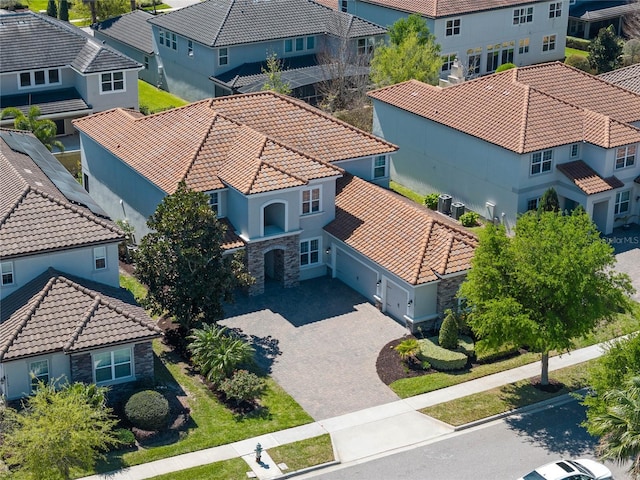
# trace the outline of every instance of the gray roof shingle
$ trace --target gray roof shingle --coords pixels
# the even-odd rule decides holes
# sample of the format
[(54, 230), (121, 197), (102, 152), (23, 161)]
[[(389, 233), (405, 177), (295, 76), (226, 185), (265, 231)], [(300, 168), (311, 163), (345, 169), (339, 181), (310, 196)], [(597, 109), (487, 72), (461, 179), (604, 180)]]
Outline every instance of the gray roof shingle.
[(101, 43), (80, 29), (55, 19), (28, 11), (18, 13), (0, 14), (0, 73), (14, 72), (28, 70), (61, 67), (70, 65), (81, 73), (94, 73), (113, 70), (139, 69), (141, 65), (128, 57)]
[(55, 352), (73, 353), (90, 349), (148, 340), (161, 336), (161, 331), (138, 305), (128, 291), (64, 274), (51, 268), (20, 289), (4, 299), (0, 322), (0, 362)]
[(599, 75), (600, 78), (615, 85), (626, 89), (636, 93), (640, 94), (640, 64), (633, 64), (633, 65), (615, 70)]
[(149, 54), (153, 54), (152, 33), (152, 27), (146, 20), (153, 18), (153, 14), (140, 10), (135, 11), (100, 22), (92, 26), (91, 28), (103, 35), (123, 43), (143, 52)]
[(351, 38), (386, 34), (386, 29), (349, 14), (333, 10), (310, 0), (208, 0), (178, 10), (157, 16), (149, 20), (150, 23), (211, 47), (217, 47), (265, 41), (298, 36), (324, 34)]

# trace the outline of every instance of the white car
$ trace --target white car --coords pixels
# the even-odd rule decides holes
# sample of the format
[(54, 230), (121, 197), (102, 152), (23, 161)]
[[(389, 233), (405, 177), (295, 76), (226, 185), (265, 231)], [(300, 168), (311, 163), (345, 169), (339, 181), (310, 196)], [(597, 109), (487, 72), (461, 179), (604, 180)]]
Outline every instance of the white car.
[(613, 480), (611, 471), (605, 466), (591, 459), (579, 459), (575, 460), (560, 460), (540, 467), (517, 480)]

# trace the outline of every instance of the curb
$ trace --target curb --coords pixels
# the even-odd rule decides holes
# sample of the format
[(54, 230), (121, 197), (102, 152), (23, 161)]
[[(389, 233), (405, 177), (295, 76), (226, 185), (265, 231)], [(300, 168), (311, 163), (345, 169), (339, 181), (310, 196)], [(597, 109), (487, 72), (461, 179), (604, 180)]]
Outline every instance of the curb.
[(456, 432), (464, 430), (478, 426), (516, 414), (526, 414), (533, 413), (546, 408), (551, 408), (555, 406), (559, 406), (570, 402), (576, 400), (575, 395), (578, 394), (583, 394), (588, 391), (588, 387), (586, 387), (581, 389), (571, 392), (543, 401), (508, 411), (461, 425), (453, 427)]
[(337, 460), (332, 461), (316, 465), (302, 469), (291, 472), (285, 473), (273, 478), (276, 479), (285, 479), (290, 478), (319, 470), (337, 465), (339, 465), (341, 462)]

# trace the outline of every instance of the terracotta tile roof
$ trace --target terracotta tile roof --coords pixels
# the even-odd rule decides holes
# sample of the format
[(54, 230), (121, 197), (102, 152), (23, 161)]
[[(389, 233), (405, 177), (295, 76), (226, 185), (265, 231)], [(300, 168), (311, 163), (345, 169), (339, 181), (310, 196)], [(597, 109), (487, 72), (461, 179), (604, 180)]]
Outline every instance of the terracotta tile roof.
[(517, 5), (539, 3), (535, 1), (529, 0), (359, 0), (365, 3), (369, 3), (386, 7), (392, 9), (412, 13), (418, 13), (424, 16), (434, 18), (475, 12), (493, 9), (504, 8), (509, 8)]
[(621, 89), (590, 75), (560, 63), (554, 63), (513, 69), (446, 88), (435, 87), (413, 80), (374, 91), (368, 94), (373, 98), (518, 153), (525, 153), (584, 140), (604, 148), (611, 148), (640, 141), (640, 130), (629, 123), (640, 120), (640, 95)]
[(53, 269), (49, 270), (3, 300), (0, 328), (0, 362), (53, 352), (69, 353), (118, 344), (147, 340), (161, 336), (161, 331), (136, 303), (128, 291), (65, 275)]
[[(186, 106), (149, 116), (122, 109), (111, 110), (75, 120), (75, 126), (169, 194), (175, 191), (179, 182), (184, 179), (189, 187), (202, 192), (223, 188), (220, 173), (236, 188), (244, 192), (253, 193), (292, 186), (296, 179), (306, 182), (311, 179), (340, 174), (341, 170), (328, 164), (334, 161), (395, 151), (398, 147), (333, 118), (302, 102), (269, 91), (197, 102)], [(261, 156), (261, 173), (257, 183), (247, 183), (258, 171), (257, 166), (252, 175), (237, 166), (248, 167), (249, 159), (256, 159), (258, 138), (265, 138)]]
[[(405, 199), (392, 192), (353, 176), (346, 174), (337, 181), (336, 219), (324, 228), (327, 232), (412, 285), (416, 285), (433, 281), (442, 276), (469, 270), (477, 241), (475, 236), (456, 225), (449, 219)], [(373, 206), (384, 205), (384, 212)]]
[(594, 194), (623, 187), (624, 183), (614, 176), (603, 178), (582, 160), (570, 162), (557, 165), (558, 170), (562, 173), (584, 192), (588, 195)]
[(225, 233), (221, 245), (222, 249), (227, 250), (231, 250), (235, 249), (244, 248), (245, 244), (243, 240), (235, 233), (235, 229), (227, 218), (219, 218), (218, 221), (224, 224), (226, 228)]
[[(84, 206), (68, 200), (30, 156), (12, 149), (0, 138), (0, 255), (3, 259), (28, 254), (43, 252), (105, 242), (115, 242), (124, 238), (124, 233), (110, 221), (96, 215)], [(69, 173), (70, 182), (75, 181)]]

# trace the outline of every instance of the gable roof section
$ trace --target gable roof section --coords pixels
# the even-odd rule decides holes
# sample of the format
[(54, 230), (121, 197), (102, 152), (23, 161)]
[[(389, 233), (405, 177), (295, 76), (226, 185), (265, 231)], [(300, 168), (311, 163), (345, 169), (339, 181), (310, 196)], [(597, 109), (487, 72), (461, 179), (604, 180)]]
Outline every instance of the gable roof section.
[(358, 0), (364, 3), (368, 3), (408, 13), (417, 13), (424, 16), (433, 18), (464, 14), (502, 8), (508, 8), (520, 5), (538, 3), (540, 2), (529, 0)]
[[(0, 137), (0, 242), (1, 247), (0, 256), (4, 259), (23, 255), (98, 243), (119, 241), (124, 238), (123, 232), (108, 220), (92, 213), (86, 206), (69, 200), (64, 195), (39, 166), (26, 154), (12, 150)], [(23, 132), (12, 132), (13, 135), (33, 136)]]
[(0, 327), (0, 362), (55, 352), (73, 353), (91, 349), (152, 339), (161, 336), (161, 331), (136, 303), (128, 291), (66, 275), (53, 269), (50, 269), (4, 299)]
[[(4, 73), (38, 69), (71, 66), (80, 72), (86, 74), (114, 70), (140, 69), (141, 65), (113, 49), (103, 44), (80, 29), (50, 17), (27, 11), (18, 13), (2, 14), (0, 16), (0, 73)], [(17, 44), (21, 48), (14, 48)]]
[(135, 10), (126, 14), (111, 18), (93, 25), (90, 27), (94, 30), (105, 36), (123, 43), (148, 54), (153, 54), (152, 31), (151, 25), (146, 21), (154, 16), (143, 10)]
[(599, 75), (599, 78), (620, 87), (640, 94), (640, 63), (632, 65)]
[(582, 160), (578, 160), (571, 162), (557, 165), (558, 170), (562, 173), (585, 193), (590, 195), (623, 187), (624, 183), (614, 176), (603, 178)]
[[(443, 276), (463, 272), (469, 269), (477, 241), (475, 236), (455, 225), (450, 220), (378, 186), (346, 173), (337, 183), (335, 220), (324, 227), (326, 231), (410, 284), (417, 285), (434, 281)], [(385, 213), (381, 214), (376, 205), (385, 205)]]
[(606, 149), (640, 141), (640, 130), (629, 123), (640, 120), (640, 96), (560, 63), (556, 62), (539, 66), (523, 67), (483, 77), (446, 88), (435, 87), (413, 80), (377, 90), (368, 94), (373, 98), (520, 154), (585, 140)]
[(146, 117), (124, 109), (117, 109), (74, 120), (76, 127), (166, 192), (173, 193), (182, 179), (189, 187), (201, 191), (207, 191), (224, 188), (221, 178), (244, 193), (254, 193), (307, 183), (310, 179), (341, 175), (341, 168), (329, 165), (332, 161), (396, 151), (397, 147), (328, 116), (316, 109), (305, 104), (271, 92), (262, 92), (254, 94), (239, 95), (217, 100), (205, 100)]
[(149, 20), (151, 24), (166, 29), (210, 47), (220, 47), (248, 43), (253, 43), (298, 36), (325, 34), (350, 38), (386, 34), (386, 29), (349, 14), (333, 10), (310, 0), (269, 0), (265, 1), (243, 0), (207, 0), (175, 11), (159, 15)]

